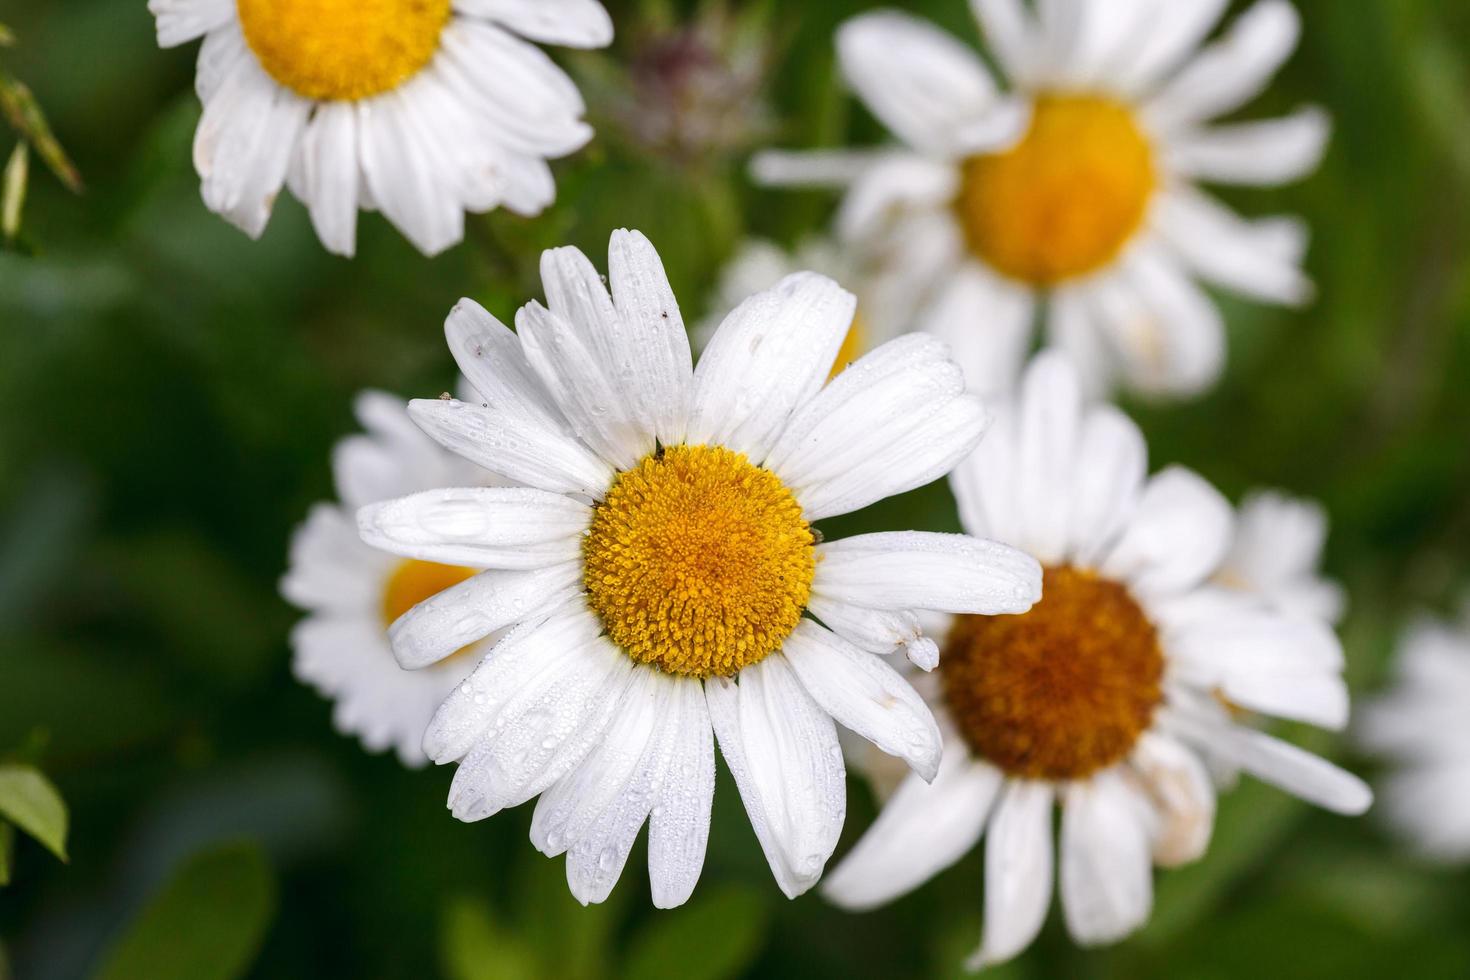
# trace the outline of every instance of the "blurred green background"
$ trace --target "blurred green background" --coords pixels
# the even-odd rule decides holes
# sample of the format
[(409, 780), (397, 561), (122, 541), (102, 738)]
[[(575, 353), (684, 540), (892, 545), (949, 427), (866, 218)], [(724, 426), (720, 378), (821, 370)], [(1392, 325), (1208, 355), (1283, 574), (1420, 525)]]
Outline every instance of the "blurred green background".
[[(18, 977), (368, 976), (529, 977), (954, 976), (980, 931), (980, 854), (880, 913), (849, 917), (810, 895), (788, 903), (773, 884), (732, 784), (721, 772), (708, 863), (693, 902), (674, 913), (653, 912), (638, 847), (610, 904), (584, 911), (566, 894), (561, 863), (535, 855), (526, 838), (530, 806), (467, 827), (444, 810), (450, 770), (410, 772), (332, 732), (329, 705), (292, 679), (285, 636), (297, 616), (276, 594), (289, 532), (313, 501), (331, 496), (328, 449), (354, 427), (349, 400), (363, 386), (429, 397), (453, 384), (440, 323), (458, 296), (473, 295), (502, 317), (541, 292), (534, 272), (540, 248), (578, 243), (602, 266), (611, 229), (638, 226), (660, 247), (690, 322), (701, 312), (721, 264), (749, 232), (789, 242), (824, 226), (832, 198), (755, 191), (742, 176), (751, 148), (877, 141), (882, 134), (833, 79), (832, 27), (867, 2), (732, 4), (732, 20), (706, 14), (701, 36), (670, 35), (696, 17), (697, 4), (610, 2), (620, 38), (609, 52), (556, 54), (588, 90), (598, 140), (558, 167), (559, 203), (535, 222), (500, 214), (472, 220), (465, 245), (426, 261), (378, 217), (364, 218), (357, 261), (331, 259), (318, 244), (299, 205), (283, 196), (264, 241), (255, 245), (202, 207), (188, 149), (199, 112), (191, 87), (196, 46), (160, 52), (143, 0), (0, 0), (0, 17), (18, 36), (0, 64), (30, 84), (88, 184), (74, 197), (33, 161), (21, 251), (0, 252), (0, 753), (45, 769), (72, 812), (69, 865), (19, 838), (9, 886), (0, 890), (0, 957)], [(1403, 619), (1416, 608), (1448, 608), (1464, 583), (1470, 518), (1470, 5), (1433, 0), (1303, 0), (1303, 46), (1253, 116), (1319, 101), (1334, 115), (1335, 135), (1322, 173), (1296, 188), (1226, 195), (1248, 213), (1301, 212), (1315, 230), (1309, 265), (1322, 299), (1302, 314), (1229, 303), (1230, 371), (1213, 395), (1183, 406), (1130, 406), (1149, 434), (1154, 463), (1188, 463), (1233, 495), (1263, 483), (1321, 498), (1333, 516), (1327, 568), (1352, 594), (1344, 634), (1355, 691), (1376, 687)], [(1198, 866), (1161, 875), (1153, 923), (1116, 949), (1077, 951), (1054, 920), (1032, 951), (997, 977), (1467, 977), (1470, 967), (1470, 877), (1405, 859), (1374, 820), (1335, 819), (1250, 782), (1224, 801), (1213, 850)], [(948, 492), (938, 485), (841, 523), (949, 528), (956, 522)], [(905, 3), (973, 39), (963, 0)], [(867, 790), (855, 781), (842, 852), (873, 817)], [(700, 49), (698, 86), (687, 88), (688, 51)]]

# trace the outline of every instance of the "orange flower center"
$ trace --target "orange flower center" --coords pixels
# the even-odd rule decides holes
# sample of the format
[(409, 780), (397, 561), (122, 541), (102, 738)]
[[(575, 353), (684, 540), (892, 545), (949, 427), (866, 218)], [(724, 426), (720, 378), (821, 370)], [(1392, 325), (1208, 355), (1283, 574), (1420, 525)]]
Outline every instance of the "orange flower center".
[(1037, 286), (1048, 286), (1097, 271), (1115, 259), (1142, 224), (1158, 181), (1152, 145), (1129, 108), (1106, 97), (1083, 95), (1046, 95), (1037, 99), (1029, 131), (1017, 145), (1003, 153), (973, 156), (964, 163), (961, 190), (955, 204), (970, 250), (983, 262), (1008, 277)]
[(1162, 696), (1163, 657), (1155, 628), (1124, 586), (1088, 571), (1064, 566), (1045, 569), (1042, 600), (1025, 614), (1012, 616), (959, 616), (948, 638), (940, 669), (945, 702), (959, 729), (974, 752), (1009, 775), (1026, 779), (1077, 780), (1124, 760), (1149, 724)]
[(478, 574), (476, 569), (440, 564), (408, 558), (400, 563), (389, 578), (382, 597), (382, 615), (385, 626), (389, 626), (417, 604)]

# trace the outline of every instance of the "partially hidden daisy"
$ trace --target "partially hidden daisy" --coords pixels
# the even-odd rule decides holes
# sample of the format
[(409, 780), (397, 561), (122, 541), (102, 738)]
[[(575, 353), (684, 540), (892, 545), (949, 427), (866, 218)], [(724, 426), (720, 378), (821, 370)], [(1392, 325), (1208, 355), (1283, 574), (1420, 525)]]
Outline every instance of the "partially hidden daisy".
[(387, 629), (403, 613), (434, 594), (473, 576), (478, 568), (395, 557), (365, 545), (358, 536), (355, 514), (360, 506), (439, 486), (499, 484), (504, 481), (434, 443), (408, 417), (406, 402), (383, 392), (367, 391), (358, 396), (354, 409), (366, 433), (346, 437), (334, 449), (332, 461), (339, 502), (316, 504), (292, 537), (288, 570), (280, 585), (283, 596), (310, 614), (291, 631), (295, 675), (335, 702), (334, 723), (342, 733), (356, 734), (370, 751), (392, 748), (406, 765), (421, 766), (428, 761), (421, 748), (422, 734), (437, 707), (480, 659), (473, 643), (428, 669), (412, 672), (401, 669), (391, 652)]
[(1408, 845), (1429, 860), (1460, 865), (1470, 860), (1470, 604), (1468, 600), (1458, 623), (1420, 615), (1400, 638), (1389, 691), (1370, 700), (1355, 724), (1360, 745), (1387, 761), (1387, 770), (1378, 786), (1382, 814)]
[(616, 232), (610, 245), (608, 288), (587, 258), (574, 248), (548, 251), (541, 262), (547, 301), (521, 308), (514, 333), (473, 303), (462, 302), (447, 320), (448, 343), (480, 402), (414, 401), (409, 413), (435, 440), (524, 488), (440, 488), (360, 511), (364, 540), (402, 557), (490, 569), (408, 611), (393, 627), (394, 649), (405, 668), (433, 663), (496, 629), (511, 629), (438, 710), (423, 747), (436, 763), (458, 762), (448, 804), (458, 818), (476, 821), (540, 795), (530, 829), (534, 845), (550, 856), (565, 853), (570, 891), (585, 904), (607, 898), (645, 821), (653, 902), (665, 908), (687, 900), (702, 868), (710, 818), (717, 739), (777, 882), (792, 897), (814, 884), (834, 848), (845, 813), (844, 764), (834, 720), (904, 760), (925, 780), (934, 777), (940, 759), (940, 734), (923, 700), (880, 655), (899, 652), (932, 667), (936, 644), (921, 633), (915, 610), (995, 614), (1023, 612), (1040, 596), (1040, 566), (1015, 549), (961, 535), (896, 532), (824, 541), (812, 523), (937, 480), (975, 447), (988, 420), (939, 341), (922, 335), (897, 339), (826, 382), (855, 310), (853, 296), (819, 274), (797, 274), (738, 306), (712, 339), (695, 369), (678, 305), (653, 246), (637, 232)]
[[(1110, 405), (1086, 405), (1074, 368), (1055, 351), (1034, 360), (1014, 401), (997, 407), (995, 423), (978, 451), (950, 476), (968, 531), (1017, 546), (1044, 566), (1043, 600), (1023, 616), (956, 616), (941, 647), (940, 666), (923, 681), (948, 744), (933, 785), (907, 778), (887, 801), (876, 823), (826, 879), (823, 892), (845, 908), (873, 907), (908, 891), (955, 862), (985, 837), (984, 934), (972, 967), (1005, 961), (1028, 947), (1047, 915), (1056, 875), (1067, 928), (1079, 944), (1115, 942), (1145, 922), (1152, 905), (1151, 865), (1175, 866), (1198, 858), (1207, 848), (1217, 803), (1211, 773), (1217, 759), (1328, 809), (1355, 814), (1369, 806), (1370, 792), (1358, 778), (1249, 724), (1247, 712), (1338, 728), (1346, 722), (1348, 706), (1339, 642), (1322, 621), (1279, 612), (1258, 598), (1210, 584), (1231, 542), (1231, 509), (1199, 475), (1174, 467), (1147, 478), (1145, 445), (1137, 426)], [(1061, 809), (1060, 843), (1053, 843), (1053, 807)]]
[(172, 47), (203, 36), (195, 85), (205, 109), (193, 145), (205, 204), (254, 238), (262, 235), (283, 184), (306, 205), (325, 248), (350, 257), (355, 249), (358, 210), (380, 210), (420, 251), (433, 256), (463, 239), (464, 214), (503, 207), (522, 215), (537, 215), (555, 199), (555, 182), (546, 161), (578, 150), (592, 137), (575, 84), (531, 41), (578, 47), (603, 47), (612, 40), (612, 22), (597, 0), (149, 0), (161, 46)]
[(1120, 382), (1146, 394), (1185, 395), (1210, 386), (1223, 368), (1224, 340), (1221, 314), (1197, 280), (1267, 302), (1294, 305), (1308, 301), (1314, 291), (1300, 269), (1307, 234), (1297, 220), (1244, 220), (1196, 185), (1206, 183), (1269, 186), (1298, 179), (1317, 167), (1329, 131), (1327, 116), (1314, 106), (1276, 120), (1212, 124), (1259, 94), (1298, 42), (1300, 17), (1286, 0), (1259, 0), (1215, 40), (1202, 46), (1228, 5), (1222, 0), (1085, 0), (1029, 5), (1020, 0), (971, 0), (990, 52), (1010, 85), (1001, 93), (974, 50), (929, 23), (895, 10), (862, 15), (842, 25), (837, 41), (842, 71), (858, 95), (904, 146), (876, 153), (772, 154), (756, 160), (756, 177), (772, 183), (835, 184), (849, 188), (837, 220), (840, 233), (849, 240), (903, 236), (942, 257), (919, 269), (909, 291), (929, 298), (924, 323), (949, 342), (968, 371), (998, 360), (1013, 383), (1042, 320), (1047, 342), (1069, 351), (1091, 391)]
[(1274, 490), (1262, 489), (1248, 493), (1237, 511), (1231, 547), (1214, 578), (1223, 587), (1255, 594), (1274, 607), (1337, 624), (1345, 611), (1346, 597), (1341, 585), (1321, 575), (1320, 566), (1328, 531), (1327, 513), (1319, 503)]

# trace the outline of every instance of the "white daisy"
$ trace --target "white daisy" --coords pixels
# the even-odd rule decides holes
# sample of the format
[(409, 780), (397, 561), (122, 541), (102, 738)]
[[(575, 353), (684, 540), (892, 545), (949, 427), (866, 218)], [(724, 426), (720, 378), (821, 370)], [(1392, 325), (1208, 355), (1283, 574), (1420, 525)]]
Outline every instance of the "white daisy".
[[(1116, 941), (1145, 922), (1152, 904), (1151, 864), (1178, 865), (1203, 854), (1212, 829), (1216, 795), (1203, 757), (1216, 757), (1316, 804), (1349, 814), (1366, 809), (1371, 794), (1357, 778), (1283, 741), (1236, 722), (1241, 709), (1337, 728), (1346, 722), (1348, 704), (1339, 643), (1320, 621), (1278, 613), (1257, 599), (1208, 584), (1230, 544), (1231, 508), (1199, 475), (1174, 467), (1146, 479), (1146, 449), (1138, 428), (1114, 407), (1084, 405), (1076, 373), (1060, 355), (1047, 353), (1032, 363), (1015, 402), (1002, 406), (984, 443), (951, 477), (967, 530), (1030, 552), (1045, 568), (1044, 597), (1028, 614), (1012, 617), (961, 616), (954, 620), (928, 691), (948, 740), (943, 763), (931, 786), (907, 777), (871, 829), (827, 879), (824, 894), (849, 909), (875, 906), (915, 888), (986, 838), (985, 932), (972, 966), (1001, 962), (1027, 948), (1046, 918), (1056, 867), (1067, 927), (1080, 944)], [(1058, 859), (1052, 842), (1054, 804), (1062, 809)]]
[(354, 514), (363, 505), (446, 484), (482, 485), (499, 482), (492, 474), (439, 447), (409, 420), (405, 402), (385, 393), (368, 391), (359, 396), (354, 409), (367, 433), (344, 438), (333, 451), (333, 468), (340, 503), (318, 503), (292, 537), (289, 568), (280, 585), (283, 596), (310, 614), (291, 633), (296, 676), (335, 701), (334, 722), (340, 732), (358, 735), (369, 750), (380, 751), (392, 746), (406, 765), (419, 766), (427, 761), (421, 747), (423, 731), (440, 703), (478, 661), (470, 647), (424, 671), (410, 672), (401, 669), (389, 650), (388, 627), (398, 616), (424, 599), (475, 574), (474, 568), (395, 558), (365, 545), (358, 536)]
[(1340, 585), (1322, 576), (1319, 569), (1328, 531), (1328, 516), (1319, 503), (1270, 490), (1257, 490), (1247, 495), (1238, 510), (1230, 549), (1215, 578), (1218, 585), (1255, 594), (1280, 609), (1334, 623), (1341, 621), (1347, 599)]
[(175, 46), (203, 36), (195, 85), (205, 109), (193, 145), (205, 203), (254, 238), (262, 235), (283, 183), (308, 207), (317, 233), (329, 251), (348, 256), (354, 253), (358, 210), (380, 210), (418, 249), (431, 256), (462, 240), (465, 214), (503, 207), (522, 215), (537, 215), (554, 200), (555, 186), (546, 159), (568, 155), (590, 140), (582, 98), (569, 78), (529, 40), (576, 47), (604, 47), (612, 38), (612, 22), (598, 0), (149, 0), (162, 47)]
[(937, 340), (915, 335), (884, 345), (825, 385), (854, 311), (854, 297), (815, 273), (793, 275), (733, 310), (694, 370), (682, 318), (655, 250), (640, 233), (618, 231), (610, 244), (609, 291), (588, 259), (574, 248), (549, 251), (541, 262), (548, 305), (532, 302), (519, 312), (514, 333), (472, 303), (462, 301), (446, 324), (450, 347), (483, 402), (415, 401), (409, 413), (438, 442), (526, 489), (442, 489), (363, 509), (358, 518), (364, 540), (404, 557), (492, 568), (408, 612), (394, 627), (394, 650), (404, 667), (425, 666), (498, 628), (513, 628), (440, 708), (423, 744), (436, 763), (458, 762), (449, 805), (459, 818), (474, 821), (538, 796), (531, 839), (547, 855), (566, 853), (570, 890), (583, 903), (607, 897), (644, 822), (649, 821), (649, 868), (655, 905), (668, 908), (688, 899), (702, 867), (711, 809), (716, 737), (778, 883), (792, 897), (815, 883), (836, 843), (845, 812), (844, 766), (834, 720), (906, 760), (923, 779), (933, 778), (940, 758), (940, 735), (923, 700), (878, 654), (901, 650), (931, 666), (936, 645), (921, 634), (913, 609), (1018, 613), (1039, 597), (1040, 568), (1020, 551), (965, 536), (909, 532), (865, 535), (822, 544), (810, 524), (936, 480), (972, 450), (986, 425), (986, 414)]
[(913, 280), (911, 292), (932, 297), (924, 322), (949, 342), (968, 371), (998, 358), (1015, 378), (1041, 318), (1048, 342), (1070, 352), (1091, 391), (1120, 380), (1145, 393), (1187, 395), (1216, 380), (1225, 358), (1221, 315), (1196, 279), (1267, 302), (1302, 304), (1313, 291), (1300, 268), (1307, 235), (1299, 222), (1283, 219), (1248, 222), (1196, 187), (1197, 182), (1270, 186), (1299, 178), (1316, 168), (1329, 131), (1327, 116), (1315, 107), (1272, 121), (1210, 125), (1257, 96), (1297, 44), (1300, 17), (1286, 0), (1259, 0), (1214, 42), (1200, 47), (1225, 10), (1226, 0), (1041, 0), (1034, 11), (1020, 0), (970, 0), (992, 55), (1011, 85), (1003, 95), (974, 51), (928, 23), (897, 10), (864, 14), (843, 25), (837, 39), (842, 71), (858, 95), (905, 147), (874, 154), (771, 155), (756, 161), (757, 178), (776, 183), (831, 183), (850, 187), (837, 222), (847, 240), (902, 235), (941, 257)]
[(1470, 607), (1469, 603), (1460, 623), (1450, 624), (1421, 616), (1403, 635), (1394, 669), (1394, 683), (1389, 692), (1368, 702), (1357, 725), (1357, 736), (1366, 749), (1385, 757), (1392, 767), (1379, 786), (1385, 817), (1411, 846), (1431, 860), (1457, 864), (1470, 860)]

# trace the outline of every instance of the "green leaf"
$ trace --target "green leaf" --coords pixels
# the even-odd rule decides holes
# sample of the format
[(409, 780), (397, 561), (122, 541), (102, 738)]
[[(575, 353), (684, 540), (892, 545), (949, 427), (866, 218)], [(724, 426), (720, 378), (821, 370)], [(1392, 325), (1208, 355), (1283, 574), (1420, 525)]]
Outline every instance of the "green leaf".
[(275, 909), (276, 889), (273, 873), (258, 843), (238, 841), (213, 846), (190, 857), (155, 896), (105, 958), (99, 980), (230, 980), (246, 975), (258, 953)]
[(749, 889), (732, 887), (706, 896), (696, 896), (689, 904), (662, 914), (632, 938), (623, 975), (628, 980), (723, 980), (741, 975), (759, 953), (764, 943), (769, 918), (768, 911), (758, 895)]
[(10, 884), (11, 874), (12, 858), (14, 843), (14, 830), (12, 824), (0, 821), (0, 887)]
[(487, 902), (477, 898), (462, 896), (448, 902), (442, 918), (440, 949), (443, 972), (452, 980), (535, 980), (543, 974), (533, 952), (514, 934), (497, 923)]
[(0, 765), (0, 815), (42, 844), (63, 861), (67, 861), (66, 846), (68, 816), (65, 804), (57, 790), (43, 774), (32, 766), (13, 764)]

